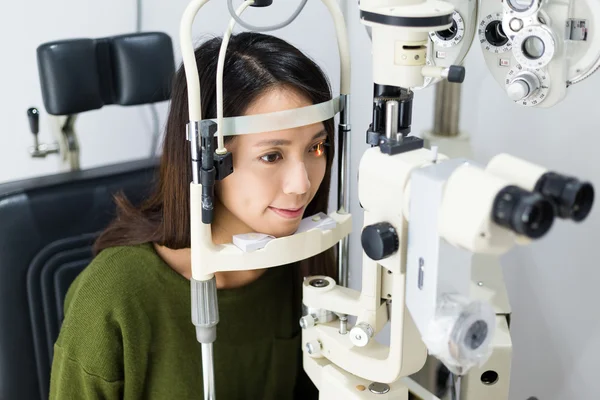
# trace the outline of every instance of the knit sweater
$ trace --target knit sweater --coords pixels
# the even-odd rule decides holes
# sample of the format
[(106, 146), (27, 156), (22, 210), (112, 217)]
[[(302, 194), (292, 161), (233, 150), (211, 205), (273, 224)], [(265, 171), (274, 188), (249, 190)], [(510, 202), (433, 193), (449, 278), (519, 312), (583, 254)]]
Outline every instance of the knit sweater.
[[(71, 285), (65, 300), (65, 318), (55, 345), (51, 375), (50, 400), (87, 399), (150, 399), (203, 399), (201, 345), (197, 342), (190, 314), (191, 304), (190, 282), (172, 269), (159, 257), (151, 244), (110, 248), (102, 251)], [(318, 399), (318, 393), (302, 369), (299, 319), (301, 306), (291, 266), (269, 268), (258, 280), (241, 288), (218, 290), (219, 322), (213, 351), (216, 394), (217, 400), (240, 399)]]

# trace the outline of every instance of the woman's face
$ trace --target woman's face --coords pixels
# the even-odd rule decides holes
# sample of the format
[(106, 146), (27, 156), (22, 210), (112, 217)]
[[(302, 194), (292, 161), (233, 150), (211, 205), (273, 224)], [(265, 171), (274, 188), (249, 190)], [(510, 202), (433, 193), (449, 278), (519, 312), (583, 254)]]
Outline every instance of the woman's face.
[[(233, 154), (234, 172), (215, 186), (218, 200), (215, 225), (231, 235), (253, 232), (263, 233), (279, 237), (292, 234), (297, 230), (305, 209), (315, 195), (325, 175), (326, 165), (325, 143), (327, 135), (322, 122), (291, 129), (247, 135), (239, 135), (225, 147)], [(312, 105), (311, 101), (299, 93), (288, 88), (276, 88), (265, 93), (253, 102), (246, 111), (246, 115), (268, 113)]]

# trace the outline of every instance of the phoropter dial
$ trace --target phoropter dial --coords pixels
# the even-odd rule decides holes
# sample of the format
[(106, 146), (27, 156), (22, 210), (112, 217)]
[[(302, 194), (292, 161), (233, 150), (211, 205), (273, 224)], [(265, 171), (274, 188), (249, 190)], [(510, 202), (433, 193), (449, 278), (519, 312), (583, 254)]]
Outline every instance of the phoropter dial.
[(478, 32), (479, 34), (480, 42), (486, 50), (492, 53), (501, 54), (511, 49), (512, 44), (508, 37), (505, 33), (502, 26), (502, 13), (494, 13), (486, 16), (479, 24)]
[(464, 21), (462, 17), (458, 12), (454, 11), (452, 18), (452, 23), (451, 27), (445, 30), (439, 31), (430, 32), (429, 36), (435, 45), (443, 48), (447, 48), (455, 46), (459, 44), (464, 37), (465, 26)]
[(536, 12), (540, 9), (542, 1), (540, 0), (506, 0), (504, 3), (504, 7), (508, 14), (512, 16), (515, 15), (519, 17), (526, 17)]
[(540, 25), (530, 26), (517, 33), (513, 39), (513, 47), (512, 45), (513, 54), (518, 63), (527, 68), (542, 68), (550, 62), (555, 52), (555, 41), (553, 36), (549, 29)]
[(510, 99), (519, 104), (525, 106), (534, 106), (538, 105), (546, 98), (549, 88), (547, 85), (548, 77), (544, 71), (538, 69), (534, 70), (526, 70), (519, 64), (510, 70), (505, 79), (505, 85), (506, 91)]

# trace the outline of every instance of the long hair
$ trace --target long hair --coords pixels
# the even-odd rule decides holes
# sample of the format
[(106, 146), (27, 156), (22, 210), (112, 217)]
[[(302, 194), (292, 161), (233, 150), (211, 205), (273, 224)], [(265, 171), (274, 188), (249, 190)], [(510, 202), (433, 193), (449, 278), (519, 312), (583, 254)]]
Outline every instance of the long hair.
[[(156, 185), (148, 198), (136, 208), (122, 195), (116, 195), (117, 217), (100, 235), (94, 245), (94, 255), (109, 247), (153, 242), (173, 249), (190, 248), (190, 217), (189, 186), (192, 179), (190, 144), (185, 137), (186, 125), (189, 120), (187, 86), (184, 68), (180, 66), (172, 83), (171, 99)], [(248, 106), (264, 92), (275, 87), (288, 87), (300, 92), (315, 104), (329, 100), (332, 96), (329, 82), (320, 67), (292, 45), (276, 37), (252, 32), (245, 32), (231, 36), (226, 53), (223, 76), (223, 110), (226, 117), (243, 115)], [(200, 45), (195, 52), (201, 88), (202, 119), (216, 118), (216, 74), (221, 38), (213, 38)], [(336, 279), (337, 275), (334, 260), (334, 250), (330, 249), (312, 258), (302, 261), (296, 265), (301, 276), (326, 275)], [(315, 196), (305, 211), (305, 216), (327, 211), (334, 146), (329, 146), (326, 153), (327, 166), (324, 178)], [(330, 143), (334, 143), (334, 120), (323, 121)], [(225, 137), (226, 141), (235, 140), (234, 137)]]

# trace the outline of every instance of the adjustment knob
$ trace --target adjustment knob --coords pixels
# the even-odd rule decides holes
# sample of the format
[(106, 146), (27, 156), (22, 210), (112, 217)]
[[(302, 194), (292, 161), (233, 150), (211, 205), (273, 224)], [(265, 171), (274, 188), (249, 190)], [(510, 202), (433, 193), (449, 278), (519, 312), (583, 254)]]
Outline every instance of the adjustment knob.
[(397, 251), (399, 247), (399, 240), (395, 228), (390, 223), (382, 222), (364, 228), (361, 235), (361, 244), (366, 254), (373, 260), (380, 260), (389, 257)]
[(516, 101), (522, 100), (528, 96), (530, 91), (529, 86), (525, 81), (518, 79), (509, 84), (506, 90), (508, 95), (511, 100)]
[(31, 133), (35, 134), (36, 136), (39, 132), (39, 112), (37, 108), (31, 108), (27, 109), (27, 115), (29, 123)]
[(540, 88), (540, 83), (538, 78), (532, 73), (523, 73), (518, 75), (508, 84), (506, 88), (508, 96), (511, 100), (516, 101), (524, 100), (535, 92)]
[(321, 354), (322, 346), (319, 340), (314, 340), (306, 343), (305, 348), (308, 354), (315, 357), (320, 355)]
[(317, 317), (316, 319), (314, 315), (309, 314), (305, 316), (303, 316), (300, 320), (300, 325), (302, 329), (308, 329), (314, 327), (317, 321)]
[(465, 68), (462, 66), (460, 66), (453, 65), (448, 68), (448, 74), (447, 79), (449, 82), (456, 83), (461, 83), (464, 81), (465, 77)]
[(350, 337), (352, 344), (358, 347), (363, 347), (367, 345), (370, 341), (374, 334), (373, 329), (369, 324), (362, 322), (351, 329), (350, 333)]

